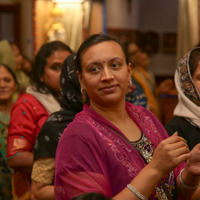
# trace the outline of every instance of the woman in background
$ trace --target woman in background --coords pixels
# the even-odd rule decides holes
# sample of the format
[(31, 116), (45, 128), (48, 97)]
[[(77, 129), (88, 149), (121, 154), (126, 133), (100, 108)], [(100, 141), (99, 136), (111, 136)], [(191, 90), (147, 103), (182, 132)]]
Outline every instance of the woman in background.
[(24, 55), (23, 56), (22, 69), (26, 74), (27, 75), (30, 77), (32, 72), (32, 70), (34, 67), (34, 63), (31, 59)]
[(16, 77), (12, 70), (4, 64), (0, 64), (0, 178), (0, 194), (1, 200), (11, 200), (13, 199), (12, 194), (12, 189), (11, 185), (12, 177), (12, 171), (8, 166), (6, 160), (7, 137), (8, 135), (8, 127), (10, 119), (10, 115), (13, 104), (12, 98), (17, 89), (17, 82)]
[(63, 43), (58, 41), (54, 41), (43, 45), (36, 56), (35, 63), (30, 81), (31, 85), (27, 88), (26, 93), (20, 98), (17, 101), (14, 105), (11, 114), (11, 118), (9, 128), (7, 151), (7, 160), (10, 167), (14, 169), (13, 184), (13, 195), (16, 200), (21, 200), (30, 199), (31, 179), (31, 174), (33, 162), (33, 154), (32, 152), (35, 140), (42, 126), (50, 114), (61, 109), (58, 101), (60, 96), (60, 77), (61, 67), (64, 59), (72, 53), (71, 49)]
[(32, 200), (40, 200), (44, 199), (49, 200), (54, 199), (54, 187), (55, 165), (55, 156), (57, 145), (62, 133), (69, 123), (73, 121), (74, 116), (79, 112), (82, 111), (83, 103), (81, 100), (81, 90), (76, 71), (75, 66), (75, 62), (76, 54), (72, 54), (67, 57), (63, 64), (61, 74), (60, 80), (61, 90), (61, 110), (50, 115), (44, 124), (39, 133), (35, 143), (34, 150), (34, 161), (32, 173), (32, 187), (31, 191), (32, 195)]
[(30, 84), (29, 81), (29, 77), (22, 69), (23, 60), (23, 56), (22, 56), (20, 51), (17, 45), (13, 43), (10, 44), (12, 49), (15, 61), (16, 76), (17, 78), (18, 84), (18, 88), (19, 96), (23, 95), (25, 93), (26, 89)]
[(200, 46), (192, 50), (185, 55), (181, 60), (175, 73), (175, 83), (178, 93), (179, 101), (174, 111), (174, 118), (169, 121), (165, 126), (165, 128), (170, 136), (177, 130), (179, 136), (183, 137), (186, 140), (190, 150), (193, 149), (196, 144), (200, 143)]

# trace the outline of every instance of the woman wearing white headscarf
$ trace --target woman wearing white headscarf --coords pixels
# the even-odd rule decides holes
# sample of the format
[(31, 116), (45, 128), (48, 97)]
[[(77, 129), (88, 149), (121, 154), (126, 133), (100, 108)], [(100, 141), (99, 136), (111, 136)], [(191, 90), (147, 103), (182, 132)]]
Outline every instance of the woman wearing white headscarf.
[(184, 56), (181, 60), (175, 73), (175, 82), (178, 93), (179, 101), (174, 111), (174, 115), (175, 117), (166, 124), (165, 127), (169, 135), (171, 135), (177, 131), (179, 136), (181, 136), (186, 139), (190, 150), (197, 144), (200, 143), (200, 48), (194, 48)]

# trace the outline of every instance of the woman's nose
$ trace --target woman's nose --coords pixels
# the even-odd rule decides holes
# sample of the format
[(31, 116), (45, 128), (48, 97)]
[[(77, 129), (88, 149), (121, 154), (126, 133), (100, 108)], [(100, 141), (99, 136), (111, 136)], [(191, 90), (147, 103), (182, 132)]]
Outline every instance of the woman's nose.
[(107, 80), (111, 80), (115, 78), (114, 77), (111, 70), (107, 67), (104, 67), (102, 74), (102, 76), (101, 80), (103, 81)]
[(3, 87), (5, 87), (5, 82), (2, 80), (0, 80), (0, 85), (1, 89)]

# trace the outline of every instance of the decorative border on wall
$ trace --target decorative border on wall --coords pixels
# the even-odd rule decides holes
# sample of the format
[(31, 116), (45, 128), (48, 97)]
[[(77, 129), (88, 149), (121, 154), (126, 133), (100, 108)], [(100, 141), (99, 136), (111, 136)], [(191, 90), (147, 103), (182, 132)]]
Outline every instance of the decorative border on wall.
[(149, 54), (158, 53), (159, 51), (159, 34), (155, 32), (147, 32), (143, 34), (143, 38), (142, 40), (143, 44), (142, 46), (143, 50)]
[(177, 41), (177, 33), (164, 33), (163, 36), (163, 53), (176, 53)]
[(138, 30), (127, 29), (107, 28), (107, 33), (114, 36), (121, 38), (123, 42), (133, 42), (135, 43), (147, 53), (150, 54), (154, 54), (159, 52), (160, 51), (161, 51), (159, 43), (162, 42), (162, 49), (163, 53), (167, 54), (171, 53), (175, 54), (176, 53), (177, 39), (177, 33), (163, 33), (162, 38), (163, 38), (161, 42), (161, 34), (156, 33), (151, 31), (149, 32), (142, 33)]
[(158, 34), (154, 32), (150, 32), (142, 33), (138, 30), (127, 29), (123, 29), (107, 28), (107, 32), (108, 34), (116, 36), (120, 38), (125, 42), (133, 42), (135, 43), (146, 52), (150, 54), (153, 53), (157, 53), (159, 50), (159, 36)]
[(110, 36), (111, 35), (121, 38), (125, 42), (134, 42), (138, 44), (140, 46), (141, 46), (142, 40), (142, 36), (141, 32), (137, 30), (127, 29), (123, 29), (111, 28), (107, 28), (107, 32)]

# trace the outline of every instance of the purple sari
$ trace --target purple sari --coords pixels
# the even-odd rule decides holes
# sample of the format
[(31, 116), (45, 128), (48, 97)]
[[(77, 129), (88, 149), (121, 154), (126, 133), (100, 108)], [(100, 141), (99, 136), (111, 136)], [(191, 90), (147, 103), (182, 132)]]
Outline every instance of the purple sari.
[[(89, 192), (96, 192), (101, 193), (108, 197), (113, 197), (125, 188), (143, 168), (146, 164), (139, 154), (131, 144), (119, 136), (113, 129), (123, 135), (121, 131), (111, 123), (93, 110), (86, 104), (83, 109), (83, 111), (76, 115), (73, 122), (69, 124), (62, 135), (57, 148), (56, 156), (55, 195), (56, 200), (69, 200), (78, 195)], [(140, 106), (135, 106), (127, 102), (126, 103), (126, 110), (141, 130), (152, 143), (155, 148), (157, 147), (160, 142), (168, 137), (168, 135), (158, 119), (148, 110)], [(180, 171), (185, 165), (185, 163), (181, 163), (174, 171), (175, 176), (176, 178)], [(155, 200), (155, 189), (149, 199)]]

